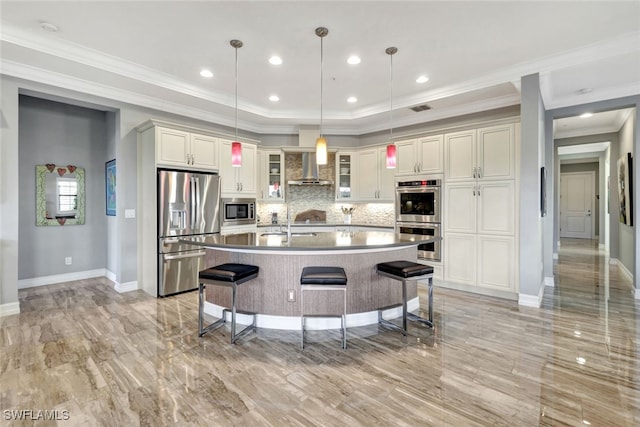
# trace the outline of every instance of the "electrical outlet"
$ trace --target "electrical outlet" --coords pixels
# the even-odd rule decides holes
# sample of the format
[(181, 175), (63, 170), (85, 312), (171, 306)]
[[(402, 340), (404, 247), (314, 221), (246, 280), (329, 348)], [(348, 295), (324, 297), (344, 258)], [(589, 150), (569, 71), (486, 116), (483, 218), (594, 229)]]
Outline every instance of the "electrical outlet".
[(65, 265), (72, 265), (72, 257), (65, 257)]
[(296, 301), (295, 296), (295, 290), (293, 289), (289, 289), (287, 292), (287, 301), (290, 302), (294, 302)]

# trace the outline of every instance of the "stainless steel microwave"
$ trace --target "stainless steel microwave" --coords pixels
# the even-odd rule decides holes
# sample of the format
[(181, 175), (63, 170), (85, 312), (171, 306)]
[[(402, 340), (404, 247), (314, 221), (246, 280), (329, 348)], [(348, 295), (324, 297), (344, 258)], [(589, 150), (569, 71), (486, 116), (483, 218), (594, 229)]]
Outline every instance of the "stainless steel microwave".
[(223, 225), (245, 225), (256, 224), (256, 210), (255, 212), (256, 199), (227, 198), (221, 200), (222, 216), (222, 221)]

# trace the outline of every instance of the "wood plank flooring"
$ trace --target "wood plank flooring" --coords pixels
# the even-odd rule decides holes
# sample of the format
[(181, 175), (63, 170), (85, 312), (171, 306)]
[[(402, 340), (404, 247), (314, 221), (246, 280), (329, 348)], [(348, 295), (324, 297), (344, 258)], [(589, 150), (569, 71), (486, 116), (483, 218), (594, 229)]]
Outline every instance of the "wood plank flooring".
[[(165, 425), (196, 426), (261, 425), (282, 426), (426, 426), (538, 426), (640, 426), (639, 302), (634, 301), (630, 284), (597, 248), (597, 242), (563, 239), (553, 288), (546, 288), (542, 309), (520, 307), (514, 302), (438, 288), (434, 289), (435, 331), (411, 324), (410, 337), (376, 326), (348, 328), (348, 350), (340, 350), (340, 331), (309, 331), (305, 350), (300, 350), (298, 332), (260, 330), (234, 345), (229, 344), (229, 329), (218, 329), (198, 339), (196, 292), (156, 300), (139, 291), (118, 295), (106, 279), (80, 281), (20, 290), (21, 314), (0, 318), (0, 425), (56, 425), (55, 421), (9, 421), (7, 411), (68, 411), (69, 420), (57, 421), (58, 426), (160, 426)], [(422, 306), (426, 310), (426, 289), (420, 289)]]

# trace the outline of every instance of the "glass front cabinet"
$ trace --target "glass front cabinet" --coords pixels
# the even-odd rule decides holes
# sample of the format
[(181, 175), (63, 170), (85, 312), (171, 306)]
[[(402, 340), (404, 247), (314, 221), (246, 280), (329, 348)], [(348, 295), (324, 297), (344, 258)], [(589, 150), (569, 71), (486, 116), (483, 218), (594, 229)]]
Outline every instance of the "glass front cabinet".
[(355, 171), (354, 170), (354, 153), (348, 152), (336, 152), (336, 200), (343, 201), (355, 199), (354, 184)]
[(283, 180), (284, 180), (284, 157), (282, 151), (277, 150), (261, 150), (259, 154), (259, 167), (260, 187), (258, 193), (258, 199), (265, 201), (284, 201), (285, 198)]

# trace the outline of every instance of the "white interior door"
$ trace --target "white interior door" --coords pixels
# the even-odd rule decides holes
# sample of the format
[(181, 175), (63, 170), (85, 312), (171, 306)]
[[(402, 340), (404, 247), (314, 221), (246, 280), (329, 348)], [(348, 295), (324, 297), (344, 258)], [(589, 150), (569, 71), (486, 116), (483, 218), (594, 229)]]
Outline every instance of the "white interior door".
[(577, 172), (575, 173), (565, 173), (561, 174), (560, 206), (560, 220), (561, 222), (560, 237), (592, 239), (593, 235), (593, 219), (592, 215), (593, 211), (594, 189), (595, 174), (592, 172)]

